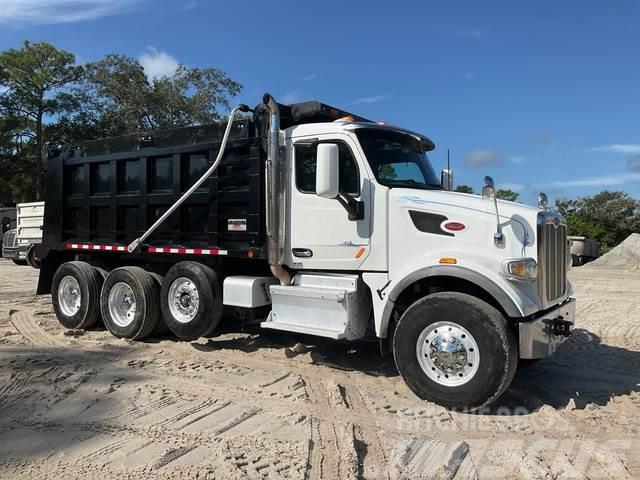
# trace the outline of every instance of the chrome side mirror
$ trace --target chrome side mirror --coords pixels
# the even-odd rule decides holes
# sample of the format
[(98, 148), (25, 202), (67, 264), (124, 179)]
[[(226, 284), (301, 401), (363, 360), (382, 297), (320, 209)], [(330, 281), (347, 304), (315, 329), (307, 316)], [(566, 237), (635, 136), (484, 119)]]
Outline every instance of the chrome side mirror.
[(451, 170), (447, 169), (443, 169), (441, 172), (441, 185), (444, 190), (451, 191), (453, 190), (453, 173)]
[(494, 244), (497, 246), (502, 246), (504, 242), (504, 235), (502, 232), (502, 228), (501, 226), (497, 200), (495, 189), (495, 183), (492, 177), (488, 176), (485, 176), (484, 183), (482, 191), (482, 195), (484, 199), (493, 199), (496, 218), (497, 225), (497, 229), (494, 235)]
[(492, 177), (488, 176), (484, 176), (484, 182), (482, 190), (482, 196), (486, 199), (495, 198), (495, 183)]

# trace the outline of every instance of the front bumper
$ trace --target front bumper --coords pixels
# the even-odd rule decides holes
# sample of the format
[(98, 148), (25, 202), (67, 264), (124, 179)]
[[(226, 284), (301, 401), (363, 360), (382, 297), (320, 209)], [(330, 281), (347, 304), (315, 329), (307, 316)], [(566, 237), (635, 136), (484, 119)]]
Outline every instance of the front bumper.
[(520, 358), (527, 359), (537, 359), (547, 357), (554, 353), (559, 345), (566, 340), (571, 333), (571, 329), (574, 324), (576, 303), (574, 298), (570, 298), (562, 304), (552, 309), (536, 319), (519, 323), (519, 344)]
[(20, 246), (16, 247), (2, 247), (2, 257), (13, 260), (26, 260), (27, 256), (27, 248)]

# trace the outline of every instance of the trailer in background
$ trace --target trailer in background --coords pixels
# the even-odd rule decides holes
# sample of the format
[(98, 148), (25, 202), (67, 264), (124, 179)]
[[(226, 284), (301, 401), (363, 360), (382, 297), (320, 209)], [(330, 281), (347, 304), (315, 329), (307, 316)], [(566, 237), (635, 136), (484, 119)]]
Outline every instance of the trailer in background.
[(572, 262), (573, 266), (581, 266), (589, 262), (594, 260), (600, 256), (600, 245), (598, 241), (581, 236), (567, 236), (570, 244), (570, 251), (572, 258)]

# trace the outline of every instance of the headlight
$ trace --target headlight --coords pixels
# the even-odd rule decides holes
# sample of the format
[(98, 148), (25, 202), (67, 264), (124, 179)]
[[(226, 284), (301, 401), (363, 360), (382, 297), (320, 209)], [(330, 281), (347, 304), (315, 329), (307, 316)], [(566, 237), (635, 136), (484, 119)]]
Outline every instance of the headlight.
[(504, 264), (504, 272), (507, 277), (515, 279), (531, 281), (537, 279), (538, 269), (536, 260), (532, 258), (523, 258), (525, 259), (511, 260), (507, 260)]

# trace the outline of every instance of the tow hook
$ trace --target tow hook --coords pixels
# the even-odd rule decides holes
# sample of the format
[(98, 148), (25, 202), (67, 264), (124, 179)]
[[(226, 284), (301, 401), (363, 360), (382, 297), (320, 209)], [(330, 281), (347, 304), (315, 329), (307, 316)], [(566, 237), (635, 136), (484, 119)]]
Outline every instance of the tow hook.
[(573, 326), (573, 322), (565, 320), (563, 316), (559, 316), (554, 319), (550, 319), (545, 321), (547, 327), (545, 333), (550, 334), (557, 336), (561, 336), (568, 337), (571, 335), (571, 327)]

